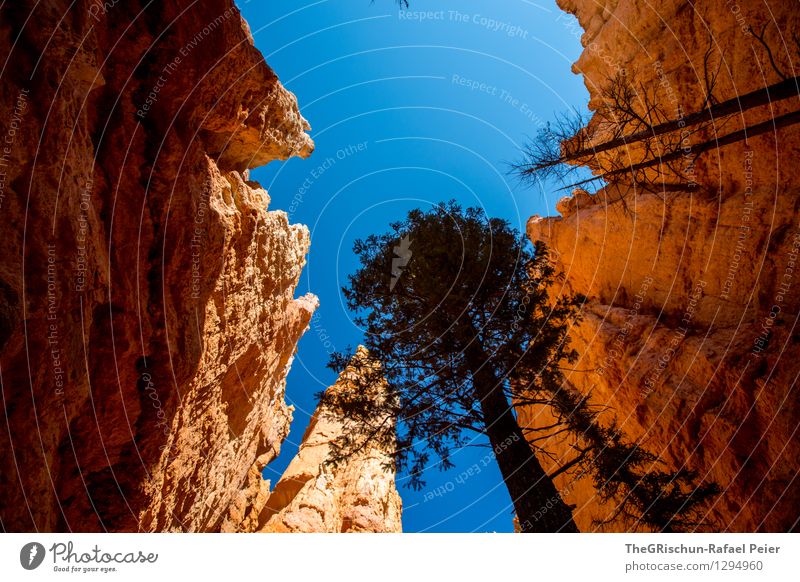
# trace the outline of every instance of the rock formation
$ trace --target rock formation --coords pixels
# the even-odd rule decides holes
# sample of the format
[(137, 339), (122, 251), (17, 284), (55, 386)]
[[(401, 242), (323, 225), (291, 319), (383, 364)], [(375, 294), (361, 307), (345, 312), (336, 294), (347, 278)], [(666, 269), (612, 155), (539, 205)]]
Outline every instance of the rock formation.
[[(800, 296), (800, 273), (798, 269), (800, 180), (790, 160), (797, 159), (800, 133), (797, 126), (784, 127), (701, 154), (693, 165), (696, 188), (679, 188), (666, 191), (616, 184), (591, 195), (581, 190), (558, 204), (562, 217), (530, 219), (527, 229), (530, 239), (546, 241), (566, 279), (559, 292), (587, 295), (583, 321), (572, 331), (573, 342), (581, 357), (568, 377), (571, 384), (611, 410), (630, 437), (638, 439), (672, 468), (689, 467), (705, 480), (718, 482), (725, 490), (708, 510), (708, 529), (732, 531), (784, 531), (794, 526), (800, 499), (798, 480), (797, 396)], [(595, 110), (602, 104), (601, 87), (622, 69), (678, 115), (702, 109), (706, 92), (704, 66), (710, 45), (711, 67), (720, 71), (714, 89), (715, 98), (723, 100), (781, 81), (764, 47), (749, 31), (765, 31), (778, 69), (788, 69), (799, 48), (782, 46), (776, 30), (797, 30), (800, 14), (789, 3), (733, 3), (722, 0), (694, 3), (671, 0), (655, 4), (634, 0), (560, 0), (561, 7), (576, 15), (585, 32), (581, 40), (585, 49), (573, 69), (583, 75)], [(567, 501), (576, 504), (575, 518), (584, 531), (592, 529), (593, 519), (608, 516), (587, 479), (572, 482), (560, 477)], [(723, 134), (799, 108), (796, 96), (717, 121), (712, 130)], [(565, 459), (570, 457), (570, 441), (553, 438), (548, 445)], [(547, 426), (541, 410), (529, 410), (522, 418), (532, 425)]]
[[(269, 195), (248, 177), (248, 169), (278, 159), (310, 155), (313, 145), (293, 95), (284, 89), (258, 52), (233, 0), (114, 1), (5, 2), (0, 9), (0, 42), (5, 57), (0, 86), (0, 217), (5, 225), (0, 244), (0, 380), (4, 421), (0, 433), (0, 527), (7, 531), (400, 531), (400, 505), (386, 451), (371, 450), (336, 468), (323, 463), (343, 423), (324, 408), (316, 412), (297, 457), (272, 492), (261, 471), (277, 455), (292, 418), (284, 399), (285, 380), (297, 343), (318, 303), (314, 296), (293, 296), (309, 245), (308, 230), (269, 208)], [(586, 294), (585, 317), (571, 334), (581, 357), (568, 381), (614, 414), (624, 429), (674, 468), (685, 466), (725, 487), (707, 515), (710, 528), (730, 531), (785, 530), (795, 525), (798, 490), (797, 395), (800, 293), (798, 209), (797, 125), (778, 128), (704, 153), (692, 162), (693, 189), (630, 189), (622, 182), (592, 195), (581, 190), (558, 205), (562, 217), (530, 220), (528, 236), (548, 243), (566, 277), (561, 292)], [(800, 27), (800, 15), (792, 4), (618, 0), (560, 0), (584, 27), (584, 51), (574, 70), (584, 75), (594, 110), (601, 106), (604, 82), (623, 70), (678, 116), (704, 107), (710, 70), (717, 71), (712, 94), (720, 101), (775, 83), (790, 72), (797, 48), (782, 44), (776, 31)], [(796, 97), (764, 104), (714, 122), (711, 130), (726, 133), (798, 110)], [(591, 483), (559, 477), (584, 531), (610, 510), (596, 501)], [(531, 409), (520, 418), (531, 424), (548, 425), (540, 410)], [(568, 455), (570, 442), (553, 438), (551, 450)], [(346, 374), (330, 389), (347, 389)]]
[(232, 0), (109, 3), (56, 1), (4, 3), (0, 11), (0, 44), (6, 57), (0, 87), (0, 131), (4, 142), (0, 160), (0, 214), (5, 225), (0, 245), (0, 355), (4, 420), (0, 436), (0, 518), (8, 531), (215, 531), (241, 518), (235, 509), (257, 502), (267, 486), (259, 472), (276, 455), (289, 429), (291, 410), (284, 402), (284, 382), (298, 340), (318, 303), (312, 295), (296, 299), (293, 294), (309, 247), (306, 227), (289, 224), (285, 212), (268, 210), (269, 195), (248, 177), (247, 169), (277, 159), (308, 155), (314, 147), (293, 95), (284, 89), (264, 61)]
[[(270, 495), (259, 518), (259, 531), (280, 533), (311, 532), (373, 532), (396, 533), (402, 531), (401, 514), (402, 503), (395, 487), (395, 474), (390, 456), (381, 448), (371, 447), (355, 455), (344, 463), (334, 466), (328, 463), (332, 443), (346, 428), (342, 418), (321, 405), (314, 414), (302, 440), (298, 454), (292, 461)], [(353, 389), (348, 376), (353, 370), (345, 370), (329, 391), (337, 391)], [(366, 351), (360, 347), (355, 357), (366, 357)], [(376, 397), (380, 397), (381, 386), (376, 388)]]

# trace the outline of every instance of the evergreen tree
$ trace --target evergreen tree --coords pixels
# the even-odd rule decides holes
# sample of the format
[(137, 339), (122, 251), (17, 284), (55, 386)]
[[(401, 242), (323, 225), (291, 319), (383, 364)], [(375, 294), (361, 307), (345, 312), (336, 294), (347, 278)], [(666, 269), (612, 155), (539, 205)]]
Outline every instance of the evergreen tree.
[[(358, 389), (321, 396), (324, 403), (348, 419), (345, 434), (334, 443), (332, 460), (335, 464), (375, 441), (391, 451), (398, 470), (408, 472), (411, 487), (423, 487), (423, 471), (435, 457), (441, 469), (451, 468), (450, 451), (466, 444), (477, 432), (486, 436), (509, 492), (523, 532), (576, 532), (571, 510), (536, 456), (545, 453), (532, 444), (531, 429), (519, 425), (516, 407), (542, 404), (552, 408), (560, 426), (580, 436), (584, 449), (562, 469), (592, 473), (602, 495), (619, 499), (626, 516), (635, 514), (653, 529), (668, 529), (672, 518), (693, 511), (714, 491), (698, 491), (689, 473), (637, 472), (656, 459), (636, 445), (627, 443), (614, 426), (603, 428), (585, 397), (578, 397), (566, 387), (561, 365), (575, 361), (577, 354), (569, 347), (568, 328), (579, 316), (580, 297), (549, 298), (547, 290), (558, 278), (541, 243), (533, 254), (529, 242), (503, 220), (486, 217), (478, 208), (463, 209), (452, 201), (427, 211), (412, 210), (404, 221), (392, 224), (390, 232), (355, 242), (354, 250), (361, 264), (343, 292), (356, 324), (365, 331), (365, 344), (371, 359), (353, 358), (351, 353), (334, 355), (330, 366), (340, 372), (348, 368)], [(385, 397), (376, 402), (371, 387), (386, 382)]]

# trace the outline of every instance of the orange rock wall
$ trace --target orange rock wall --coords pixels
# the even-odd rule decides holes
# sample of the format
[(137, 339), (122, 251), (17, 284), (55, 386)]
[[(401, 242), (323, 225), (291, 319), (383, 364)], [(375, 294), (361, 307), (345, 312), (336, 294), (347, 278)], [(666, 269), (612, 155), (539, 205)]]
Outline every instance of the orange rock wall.
[[(798, 488), (797, 381), (799, 372), (800, 252), (800, 183), (792, 160), (799, 158), (800, 130), (794, 125), (701, 156), (695, 167), (698, 190), (665, 192), (610, 186), (593, 196), (581, 191), (558, 204), (562, 216), (529, 220), (528, 237), (547, 242), (566, 277), (560, 292), (586, 294), (585, 317), (571, 334), (581, 357), (568, 380), (615, 416), (631, 438), (638, 438), (672, 468), (689, 467), (725, 489), (706, 514), (707, 529), (730, 531), (784, 531), (794, 526), (800, 501)], [(585, 49), (573, 69), (584, 76), (595, 109), (599, 106), (599, 87), (621, 67), (636, 74), (636, 82), (659, 92), (661, 102), (675, 100), (686, 113), (703, 106), (703, 60), (711, 37), (713, 62), (722, 64), (714, 94), (720, 101), (779, 81), (763, 49), (744, 28), (760, 30), (765, 22), (778, 66), (788, 71), (800, 48), (782, 44), (775, 23), (784, 31), (798, 29), (800, 14), (792, 3), (728, 2), (717, 0), (701, 3), (561, 0), (560, 6), (580, 19)], [(573, 483), (561, 478), (582, 530), (592, 530), (594, 518), (608, 516), (587, 479)], [(718, 122), (717, 131), (726, 132), (800, 106), (797, 98), (769, 105)], [(570, 458), (570, 441), (554, 440), (549, 445), (565, 459)], [(531, 424), (546, 424), (542, 411), (528, 410), (522, 419)]]
[[(310, 533), (314, 532), (345, 533), (349, 532), (398, 533), (402, 531), (402, 502), (395, 486), (395, 474), (391, 457), (379, 447), (371, 446), (348, 459), (346, 463), (335, 466), (327, 463), (332, 443), (348, 429), (337, 415), (320, 404), (307, 428), (298, 452), (276, 485), (259, 514), (258, 531), (277, 533)], [(352, 371), (346, 370), (328, 391), (353, 389), (347, 377)], [(367, 351), (360, 347), (357, 357), (366, 357)], [(382, 388), (376, 385), (376, 394)]]
[(277, 454), (292, 414), (284, 402), (284, 381), (297, 343), (317, 304), (313, 295), (296, 299), (293, 294), (310, 244), (307, 228), (289, 224), (284, 212), (268, 210), (269, 195), (247, 177), (247, 169), (277, 159), (308, 155), (313, 147), (295, 100), (265, 63), (232, 0), (103, 3), (55, 1), (5, 3), (0, 10), (0, 43), (6, 64), (0, 86), (0, 129), (8, 147), (2, 154), (0, 266), (0, 359), (4, 420), (0, 436), (0, 512), (3, 529), (11, 531), (213, 531), (239, 524), (241, 510), (265, 493), (259, 470)]

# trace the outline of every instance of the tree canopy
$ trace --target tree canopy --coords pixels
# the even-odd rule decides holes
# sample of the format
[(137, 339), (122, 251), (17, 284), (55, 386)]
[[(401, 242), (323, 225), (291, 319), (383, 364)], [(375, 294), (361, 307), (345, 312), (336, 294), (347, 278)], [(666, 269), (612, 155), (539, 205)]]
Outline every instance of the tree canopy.
[[(535, 428), (518, 425), (517, 407), (547, 405), (558, 420), (558, 426), (579, 435), (581, 446), (562, 470), (592, 475), (602, 495), (619, 500), (619, 513), (659, 530), (688, 527), (695, 522), (692, 512), (715, 491), (694, 487), (690, 472), (668, 473), (652, 469), (657, 459), (636, 444), (627, 442), (616, 426), (601, 425), (587, 395), (579, 395), (565, 382), (562, 367), (578, 357), (569, 342), (569, 327), (580, 318), (581, 296), (550, 297), (548, 291), (559, 278), (540, 242), (535, 249), (506, 221), (487, 217), (483, 211), (448, 202), (426, 211), (411, 210), (405, 220), (391, 224), (389, 232), (357, 241), (353, 247), (361, 265), (342, 292), (365, 336), (364, 343), (372, 361), (353, 357), (352, 352), (335, 354), (330, 365), (337, 371), (357, 371), (352, 378), (362, 388), (320, 397), (347, 419), (347, 431), (334, 445), (332, 463), (344, 460), (355, 451), (376, 443), (391, 451), (398, 470), (408, 474), (410, 487), (423, 488), (425, 470), (434, 462), (443, 470), (451, 467), (450, 451), (474, 441), (474, 432), (486, 435), (512, 498), (523, 531), (577, 531), (570, 511), (538, 459), (547, 452), (536, 447)], [(385, 397), (376, 401), (371, 387), (385, 381)]]

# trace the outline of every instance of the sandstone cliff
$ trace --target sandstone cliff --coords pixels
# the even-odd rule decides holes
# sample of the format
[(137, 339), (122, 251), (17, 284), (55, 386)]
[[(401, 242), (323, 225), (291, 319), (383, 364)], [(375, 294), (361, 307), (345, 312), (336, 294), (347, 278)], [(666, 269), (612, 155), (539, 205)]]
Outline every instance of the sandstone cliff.
[(13, 531), (213, 531), (240, 526), (245, 508), (265, 497), (268, 486), (259, 476), (264, 464), (276, 456), (289, 427), (291, 411), (284, 403), (284, 380), (298, 341), (317, 303), (313, 296), (293, 298), (309, 243), (307, 228), (289, 224), (284, 212), (267, 210), (270, 198), (259, 185), (248, 180), (247, 169), (277, 159), (308, 155), (314, 147), (293, 95), (284, 89), (254, 46), (248, 29), (231, 0), (108, 3), (55, 1), (7, 3), (0, 8), (0, 42), (5, 57), (0, 88), (0, 125), (5, 147), (0, 158), (0, 214), (5, 225), (0, 243), (0, 350), (4, 426), (0, 433), (0, 515), (3, 529)]
[[(693, 170), (698, 189), (631, 188), (623, 182), (591, 195), (581, 190), (559, 204), (560, 217), (529, 220), (528, 237), (547, 242), (566, 277), (560, 292), (586, 294), (585, 318), (571, 333), (581, 358), (568, 377), (571, 383), (618, 418), (620, 425), (673, 468), (685, 467), (695, 470), (701, 478), (719, 483), (725, 490), (707, 513), (708, 528), (731, 531), (782, 531), (794, 527), (800, 500), (798, 481), (797, 396), (800, 296), (800, 278), (798, 274), (800, 181), (790, 160), (797, 159), (800, 135), (797, 127), (775, 127), (773, 131), (699, 155)], [(791, 3), (665, 2), (655, 4), (634, 0), (560, 0), (561, 7), (576, 15), (585, 31), (581, 41), (585, 49), (574, 69), (585, 77), (594, 110), (602, 105), (601, 88), (621, 69), (679, 115), (701, 109), (704, 101), (707, 53), (719, 75), (713, 92), (721, 101), (780, 81), (765, 49), (749, 30), (764, 31), (779, 69), (790, 70), (799, 48), (781, 44), (777, 30), (797, 30), (800, 15)], [(600, 505), (588, 480), (570, 484), (561, 478), (581, 529), (591, 531), (593, 519), (607, 516), (609, 509)], [(717, 121), (710, 131), (726, 133), (799, 107), (796, 96)], [(522, 420), (533, 425), (547, 425), (541, 410), (528, 410)], [(550, 447), (569, 459), (571, 441), (552, 439)], [(604, 154), (600, 154), (590, 166), (602, 166)]]
[[(358, 453), (344, 463), (334, 466), (328, 463), (332, 443), (346, 428), (341, 418), (320, 404), (307, 428), (299, 451), (273, 490), (260, 513), (258, 531), (283, 533), (308, 532), (355, 532), (397, 533), (402, 531), (401, 512), (402, 503), (395, 487), (395, 474), (391, 458), (386, 451), (373, 447)], [(352, 390), (351, 380), (347, 377), (353, 370), (345, 370), (329, 391)], [(360, 347), (356, 357), (366, 357), (366, 351)], [(380, 397), (381, 386), (377, 386), (376, 397)]]

